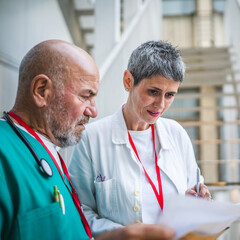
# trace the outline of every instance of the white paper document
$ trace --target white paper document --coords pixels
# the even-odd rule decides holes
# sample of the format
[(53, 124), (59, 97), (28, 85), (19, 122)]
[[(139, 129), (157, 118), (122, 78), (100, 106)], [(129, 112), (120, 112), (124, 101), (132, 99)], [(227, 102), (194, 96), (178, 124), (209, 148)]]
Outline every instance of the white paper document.
[(210, 201), (190, 196), (184, 196), (176, 195), (167, 202), (164, 203), (163, 213), (159, 219), (159, 223), (170, 227), (175, 229), (177, 238), (182, 237), (188, 233), (191, 232), (207, 235), (213, 235), (219, 233), (229, 226), (240, 217), (240, 204), (236, 204), (227, 202)]

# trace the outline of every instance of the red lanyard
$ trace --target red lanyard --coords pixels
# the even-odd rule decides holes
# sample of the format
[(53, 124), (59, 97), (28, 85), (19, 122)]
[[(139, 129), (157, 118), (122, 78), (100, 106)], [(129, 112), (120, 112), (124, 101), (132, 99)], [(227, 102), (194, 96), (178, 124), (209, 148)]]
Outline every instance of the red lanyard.
[(61, 176), (64, 183), (71, 195), (74, 203), (78, 211), (80, 216), (86, 232), (90, 239), (92, 238), (91, 231), (87, 221), (81, 209), (80, 203), (76, 193), (71, 183), (68, 171), (66, 166), (62, 158), (58, 152), (64, 174), (66, 175), (70, 185), (72, 189), (72, 192), (69, 188), (65, 181), (61, 171), (54, 157), (50, 151), (46, 146), (39, 136), (33, 131), (33, 129), (28, 126), (21, 118), (11, 111), (8, 114), (13, 118), (32, 135), (39, 141), (48, 153), (49, 154), (58, 170), (58, 171)]
[(162, 186), (160, 172), (159, 166), (157, 164), (157, 156), (155, 146), (154, 126), (152, 123), (151, 126), (152, 132), (153, 144), (155, 156), (155, 164), (157, 176), (159, 190), (159, 194), (153, 182), (149, 176), (142, 163), (140, 159), (134, 143), (128, 131), (128, 134), (129, 140), (132, 147), (138, 159), (142, 166), (146, 176), (154, 192), (158, 202), (162, 210), (163, 210), (163, 199)]

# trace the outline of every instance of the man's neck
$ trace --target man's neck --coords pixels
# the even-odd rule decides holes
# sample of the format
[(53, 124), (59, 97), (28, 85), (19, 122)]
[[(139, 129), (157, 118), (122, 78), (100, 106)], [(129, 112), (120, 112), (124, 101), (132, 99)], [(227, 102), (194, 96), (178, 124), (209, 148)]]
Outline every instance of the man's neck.
[[(55, 139), (51, 133), (47, 125), (44, 120), (41, 116), (39, 116), (40, 114), (33, 112), (30, 113), (25, 111), (20, 111), (14, 108), (11, 111), (14, 113), (31, 128), (36, 132), (42, 135), (51, 141), (55, 144)], [(17, 121), (10, 116), (13, 121), (13, 122), (17, 123)]]

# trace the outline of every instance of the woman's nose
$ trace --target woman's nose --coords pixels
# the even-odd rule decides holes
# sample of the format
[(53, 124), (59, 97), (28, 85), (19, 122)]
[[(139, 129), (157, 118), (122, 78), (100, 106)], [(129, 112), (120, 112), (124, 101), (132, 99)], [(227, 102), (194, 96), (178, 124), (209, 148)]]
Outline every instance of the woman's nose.
[(155, 102), (155, 106), (161, 109), (163, 109), (165, 106), (165, 97), (163, 96), (159, 96)]

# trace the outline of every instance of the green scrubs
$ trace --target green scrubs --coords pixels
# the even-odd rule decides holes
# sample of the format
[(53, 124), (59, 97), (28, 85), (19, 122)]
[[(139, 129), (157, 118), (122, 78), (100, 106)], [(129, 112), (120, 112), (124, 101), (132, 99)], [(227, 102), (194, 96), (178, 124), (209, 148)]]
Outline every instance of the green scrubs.
[[(36, 152), (39, 158), (43, 158), (48, 162), (51, 167), (53, 172), (53, 176), (49, 177), (42, 173), (37, 163), (29, 150), (12, 129), (7, 122), (0, 120), (0, 240), (36, 240), (41, 239), (48, 240), (82, 240), (89, 239), (84, 229), (81, 219), (72, 199), (71, 195), (67, 189), (55, 165), (45, 149), (38, 141), (26, 132), (21, 130)], [(54, 188), (55, 184), (63, 197), (65, 205), (65, 213), (64, 215), (59, 202), (55, 202), (54, 195)], [(69, 186), (66, 175), (65, 180)]]

